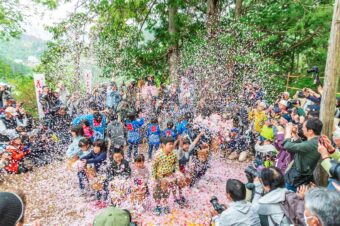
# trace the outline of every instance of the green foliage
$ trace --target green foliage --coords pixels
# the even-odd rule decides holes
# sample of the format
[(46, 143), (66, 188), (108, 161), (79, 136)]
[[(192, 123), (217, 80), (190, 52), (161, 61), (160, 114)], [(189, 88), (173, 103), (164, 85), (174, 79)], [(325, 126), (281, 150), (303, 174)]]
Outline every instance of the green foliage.
[(1, 82), (5, 82), (11, 86), (12, 88), (12, 93), (17, 102), (24, 102), (24, 108), (31, 114), (35, 117), (37, 116), (37, 107), (35, 91), (34, 82), (33, 77), (29, 75), (18, 74), (14, 74), (10, 66), (0, 60), (0, 68)]
[[(256, 68), (256, 77), (264, 80), (267, 88), (276, 88), (279, 92), (285, 88), (286, 76), (289, 72), (293, 74), (305, 74), (306, 69), (315, 65), (319, 66), (322, 77), (325, 66), (328, 40), (332, 13), (333, 1), (309, 0), (298, 1), (292, 0), (273, 0), (243, 1), (242, 17), (237, 21), (233, 17), (233, 1), (225, 0), (219, 1), (220, 14), (218, 28), (218, 38), (214, 40), (206, 40), (207, 27), (206, 23), (207, 15), (207, 1), (195, 0), (190, 1), (180, 0), (157, 1), (153, 0), (88, 0), (78, 1), (83, 7), (83, 13), (76, 12), (67, 20), (50, 29), (54, 34), (54, 38), (47, 51), (43, 56), (39, 69), (52, 78), (58, 79), (65, 74), (69, 77), (75, 76), (77, 71), (73, 53), (83, 58), (92, 57), (100, 68), (104, 77), (121, 76), (136, 79), (142, 78), (150, 74), (155, 75), (157, 80), (163, 82), (167, 80), (169, 71), (168, 59), (169, 53), (174, 45), (178, 46), (181, 56), (181, 68), (189, 67), (197, 62), (197, 52), (206, 49), (211, 41), (221, 48), (219, 58), (207, 57), (202, 63), (209, 65), (220, 63), (219, 59), (225, 58), (224, 62), (233, 61), (242, 65), (249, 65), (254, 64)], [(175, 17), (175, 35), (169, 35), (169, 5), (177, 10)], [(75, 34), (88, 37), (88, 43), (74, 40)], [(299, 87), (305, 85), (307, 80), (311, 82), (306, 76), (306, 81), (291, 84)], [(228, 33), (230, 28), (239, 29), (239, 33)], [(88, 34), (84, 34), (85, 29), (89, 30)]]
[(0, 39), (7, 40), (13, 37), (19, 37), (23, 30), (20, 25), (20, 23), (23, 19), (22, 15), (21, 14), (20, 7), (18, 6), (19, 0), (2, 0), (4, 1), (0, 1)]

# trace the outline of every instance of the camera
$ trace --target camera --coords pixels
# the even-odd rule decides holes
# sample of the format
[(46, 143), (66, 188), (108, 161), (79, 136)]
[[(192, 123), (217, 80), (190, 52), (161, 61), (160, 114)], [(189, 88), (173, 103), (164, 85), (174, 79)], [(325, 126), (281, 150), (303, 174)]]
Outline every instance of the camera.
[(215, 210), (217, 210), (215, 211), (219, 213), (217, 214), (221, 214), (225, 209), (224, 206), (220, 205), (218, 202), (218, 200), (216, 196), (212, 196), (210, 200), (210, 202)]
[(319, 68), (317, 66), (313, 66), (312, 68), (307, 70), (307, 73), (310, 74), (312, 73), (314, 81), (314, 84), (319, 85), (317, 86), (321, 85), (320, 79), (318, 75), (319, 71)]
[(331, 167), (329, 171), (330, 174), (332, 178), (336, 179), (338, 182), (340, 179), (340, 163), (333, 159), (329, 162), (331, 162)]
[(295, 105), (301, 102), (298, 100), (290, 100), (289, 103), (291, 105)]
[(299, 98), (305, 98), (305, 96), (303, 92), (304, 91), (298, 91), (297, 96)]
[(244, 171), (248, 180), (248, 183), (253, 183), (254, 178), (259, 176), (259, 174), (257, 170), (254, 166), (250, 165), (244, 170), (246, 171)]

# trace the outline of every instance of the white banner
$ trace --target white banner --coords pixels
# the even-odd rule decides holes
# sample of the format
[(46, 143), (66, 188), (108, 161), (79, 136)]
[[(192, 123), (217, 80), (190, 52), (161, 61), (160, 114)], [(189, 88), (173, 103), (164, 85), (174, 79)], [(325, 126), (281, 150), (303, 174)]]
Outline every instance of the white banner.
[(38, 110), (39, 117), (40, 119), (44, 117), (44, 113), (41, 105), (39, 99), (42, 92), (43, 85), (44, 87), (45, 85), (45, 76), (42, 74), (34, 74), (34, 83), (35, 87), (36, 95)]
[(85, 83), (86, 91), (87, 93), (91, 93), (92, 91), (92, 71), (88, 69), (86, 69), (85, 71), (84, 69), (84, 73), (83, 75)]

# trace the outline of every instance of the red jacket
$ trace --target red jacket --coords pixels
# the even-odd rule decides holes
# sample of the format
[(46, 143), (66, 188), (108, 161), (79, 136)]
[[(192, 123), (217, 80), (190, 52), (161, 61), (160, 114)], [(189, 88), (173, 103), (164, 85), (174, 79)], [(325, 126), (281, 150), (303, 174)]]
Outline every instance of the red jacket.
[(11, 158), (8, 165), (4, 168), (9, 172), (14, 173), (18, 173), (19, 163), (23, 158), (25, 155), (29, 153), (29, 151), (24, 152), (24, 146), (22, 145), (16, 146), (10, 145), (6, 147), (6, 150), (11, 153)]

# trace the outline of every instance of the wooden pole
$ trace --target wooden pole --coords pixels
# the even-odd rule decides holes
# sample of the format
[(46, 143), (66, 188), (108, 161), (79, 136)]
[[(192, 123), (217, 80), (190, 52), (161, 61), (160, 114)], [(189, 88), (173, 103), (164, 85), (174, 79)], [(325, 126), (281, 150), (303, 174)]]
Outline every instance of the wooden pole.
[(340, 0), (336, 0), (335, 3), (329, 43), (327, 59), (322, 97), (320, 115), (320, 119), (323, 123), (323, 133), (330, 137), (333, 131), (334, 127), (334, 116), (336, 101), (336, 93), (338, 85), (338, 81), (340, 74)]
[[(322, 95), (320, 115), (320, 119), (323, 123), (323, 133), (329, 137), (331, 137), (333, 131), (334, 125), (334, 116), (336, 101), (336, 95), (338, 80), (340, 73), (340, 0), (336, 0), (334, 5), (334, 9), (332, 22), (329, 43), (327, 59), (325, 73), (324, 83)], [(328, 176), (321, 166), (319, 162), (314, 172), (315, 181), (319, 185), (327, 186), (327, 180)]]

